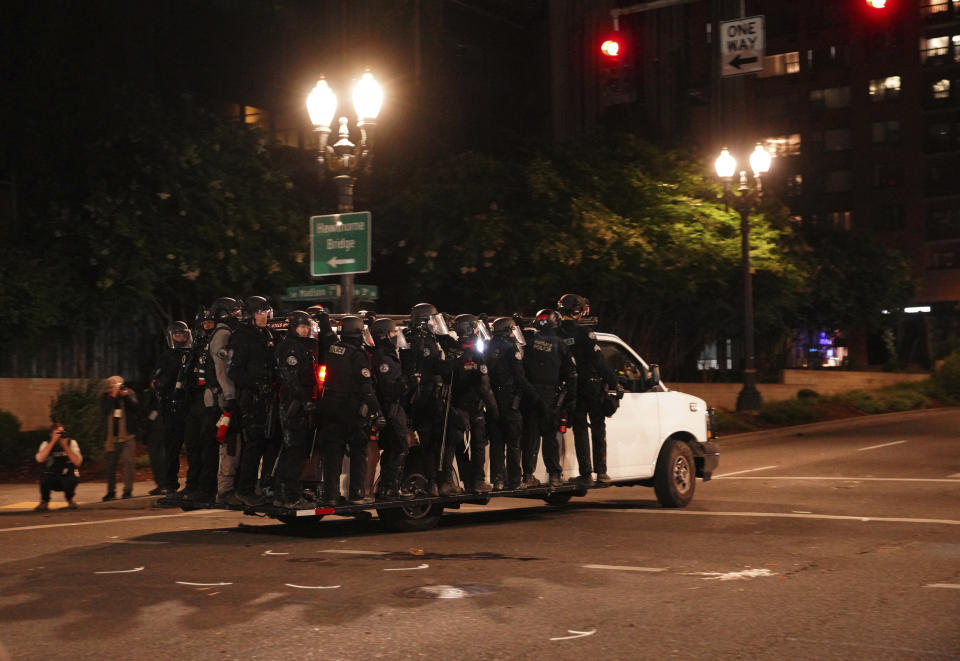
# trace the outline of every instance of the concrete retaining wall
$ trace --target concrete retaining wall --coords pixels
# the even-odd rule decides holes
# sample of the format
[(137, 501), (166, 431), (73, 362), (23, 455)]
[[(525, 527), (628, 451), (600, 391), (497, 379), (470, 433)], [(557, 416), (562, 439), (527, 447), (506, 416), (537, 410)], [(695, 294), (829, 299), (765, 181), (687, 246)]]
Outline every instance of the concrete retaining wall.
[(32, 430), (46, 427), (51, 424), (50, 415), (50, 405), (58, 393), (61, 383), (84, 383), (86, 379), (23, 378), (22, 378), (0, 378), (0, 409), (13, 413), (20, 421), (22, 430)]
[[(857, 372), (847, 371), (804, 370), (784, 370), (781, 384), (757, 384), (764, 402), (778, 401), (794, 398), (799, 390), (806, 389), (813, 390), (822, 395), (830, 395), (852, 390), (874, 390), (898, 383), (921, 381), (929, 378), (930, 374), (925, 373)], [(711, 407), (735, 410), (737, 396), (742, 388), (742, 383), (667, 383), (669, 388), (702, 397)]]

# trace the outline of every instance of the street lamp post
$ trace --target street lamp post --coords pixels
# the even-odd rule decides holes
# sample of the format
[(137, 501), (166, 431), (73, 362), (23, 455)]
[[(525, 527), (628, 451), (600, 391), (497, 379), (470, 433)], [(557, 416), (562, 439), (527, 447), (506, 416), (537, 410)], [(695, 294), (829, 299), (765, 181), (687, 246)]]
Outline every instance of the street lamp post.
[[(359, 147), (351, 142), (347, 117), (339, 117), (338, 141), (332, 146), (328, 145), (332, 121), (337, 108), (337, 97), (322, 76), (307, 98), (307, 108), (319, 141), (318, 158), (321, 178), (329, 173), (336, 184), (338, 193), (337, 213), (348, 213), (354, 210), (353, 195), (356, 176), (369, 171), (372, 160), (372, 137), (383, 100), (383, 90), (370, 72), (366, 70), (353, 90), (353, 101), (361, 136)], [(354, 274), (341, 275), (342, 294), (341, 299), (341, 312), (352, 312), (354, 289)]]
[(735, 158), (724, 147), (715, 162), (716, 173), (724, 183), (724, 194), (726, 202), (740, 213), (740, 221), (743, 281), (744, 315), (744, 345), (745, 353), (743, 387), (738, 395), (736, 407), (738, 411), (758, 410), (762, 405), (762, 397), (756, 385), (753, 296), (749, 238), (749, 212), (762, 201), (762, 175), (769, 171), (771, 156), (758, 142), (749, 159), (755, 183), (753, 190), (748, 186), (746, 170), (739, 171), (739, 184), (735, 192), (731, 187), (737, 163)]

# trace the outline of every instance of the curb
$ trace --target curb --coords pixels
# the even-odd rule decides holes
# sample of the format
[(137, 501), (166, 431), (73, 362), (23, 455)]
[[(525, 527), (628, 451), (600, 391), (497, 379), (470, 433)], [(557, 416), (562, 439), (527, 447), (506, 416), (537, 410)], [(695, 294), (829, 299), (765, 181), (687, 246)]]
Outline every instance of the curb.
[(879, 422), (892, 423), (918, 416), (928, 415), (940, 415), (960, 411), (960, 407), (953, 406), (922, 409), (909, 411), (878, 414), (867, 414), (860, 416), (771, 429), (720, 436), (716, 437), (716, 441), (722, 446), (729, 443), (741, 443), (765, 440), (778, 437), (803, 436), (810, 432), (837, 430), (856, 427)]

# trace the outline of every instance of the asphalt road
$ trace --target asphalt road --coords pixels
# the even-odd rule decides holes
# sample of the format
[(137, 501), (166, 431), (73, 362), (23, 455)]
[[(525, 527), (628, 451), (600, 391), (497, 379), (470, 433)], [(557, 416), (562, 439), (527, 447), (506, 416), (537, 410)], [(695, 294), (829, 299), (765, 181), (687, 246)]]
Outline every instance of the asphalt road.
[(649, 488), (600, 489), (562, 509), (506, 499), (445, 514), (439, 528), (424, 533), (386, 534), (377, 523), (330, 518), (304, 531), (239, 513), (162, 510), (0, 514), (0, 641), (11, 659), (418, 659), (960, 659), (960, 410), (951, 409), (794, 431), (735, 437), (722, 442), (719, 478), (698, 485), (694, 502), (684, 510), (661, 510)]

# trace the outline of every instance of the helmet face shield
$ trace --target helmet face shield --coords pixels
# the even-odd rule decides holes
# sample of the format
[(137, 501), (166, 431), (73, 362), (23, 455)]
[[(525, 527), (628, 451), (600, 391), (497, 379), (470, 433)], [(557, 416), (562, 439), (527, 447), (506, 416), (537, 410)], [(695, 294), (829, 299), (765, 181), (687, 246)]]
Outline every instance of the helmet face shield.
[(375, 345), (373, 338), (368, 327), (364, 325), (361, 335), (362, 343), (370, 347), (376, 346)]
[(510, 335), (512, 338), (518, 345), (523, 346), (526, 344), (525, 339), (522, 332), (520, 328), (514, 325), (511, 330)]
[(173, 328), (168, 331), (167, 336), (167, 343), (170, 348), (191, 348), (193, 343), (192, 333), (189, 329), (179, 328)]
[(439, 314), (434, 314), (427, 318), (426, 325), (429, 331), (435, 335), (440, 336), (449, 335), (449, 330), (443, 317)]
[(294, 331), (298, 337), (317, 339), (318, 335), (318, 326), (315, 321), (311, 320), (309, 322), (305, 321), (302, 321), (295, 326)]
[(491, 335), (486, 323), (479, 319), (476, 323), (476, 332), (479, 338), (486, 343), (490, 341)]
[(390, 336), (390, 339), (396, 349), (400, 350), (404, 350), (409, 349), (409, 345), (405, 337), (404, 333), (397, 329), (396, 329), (395, 333)]

